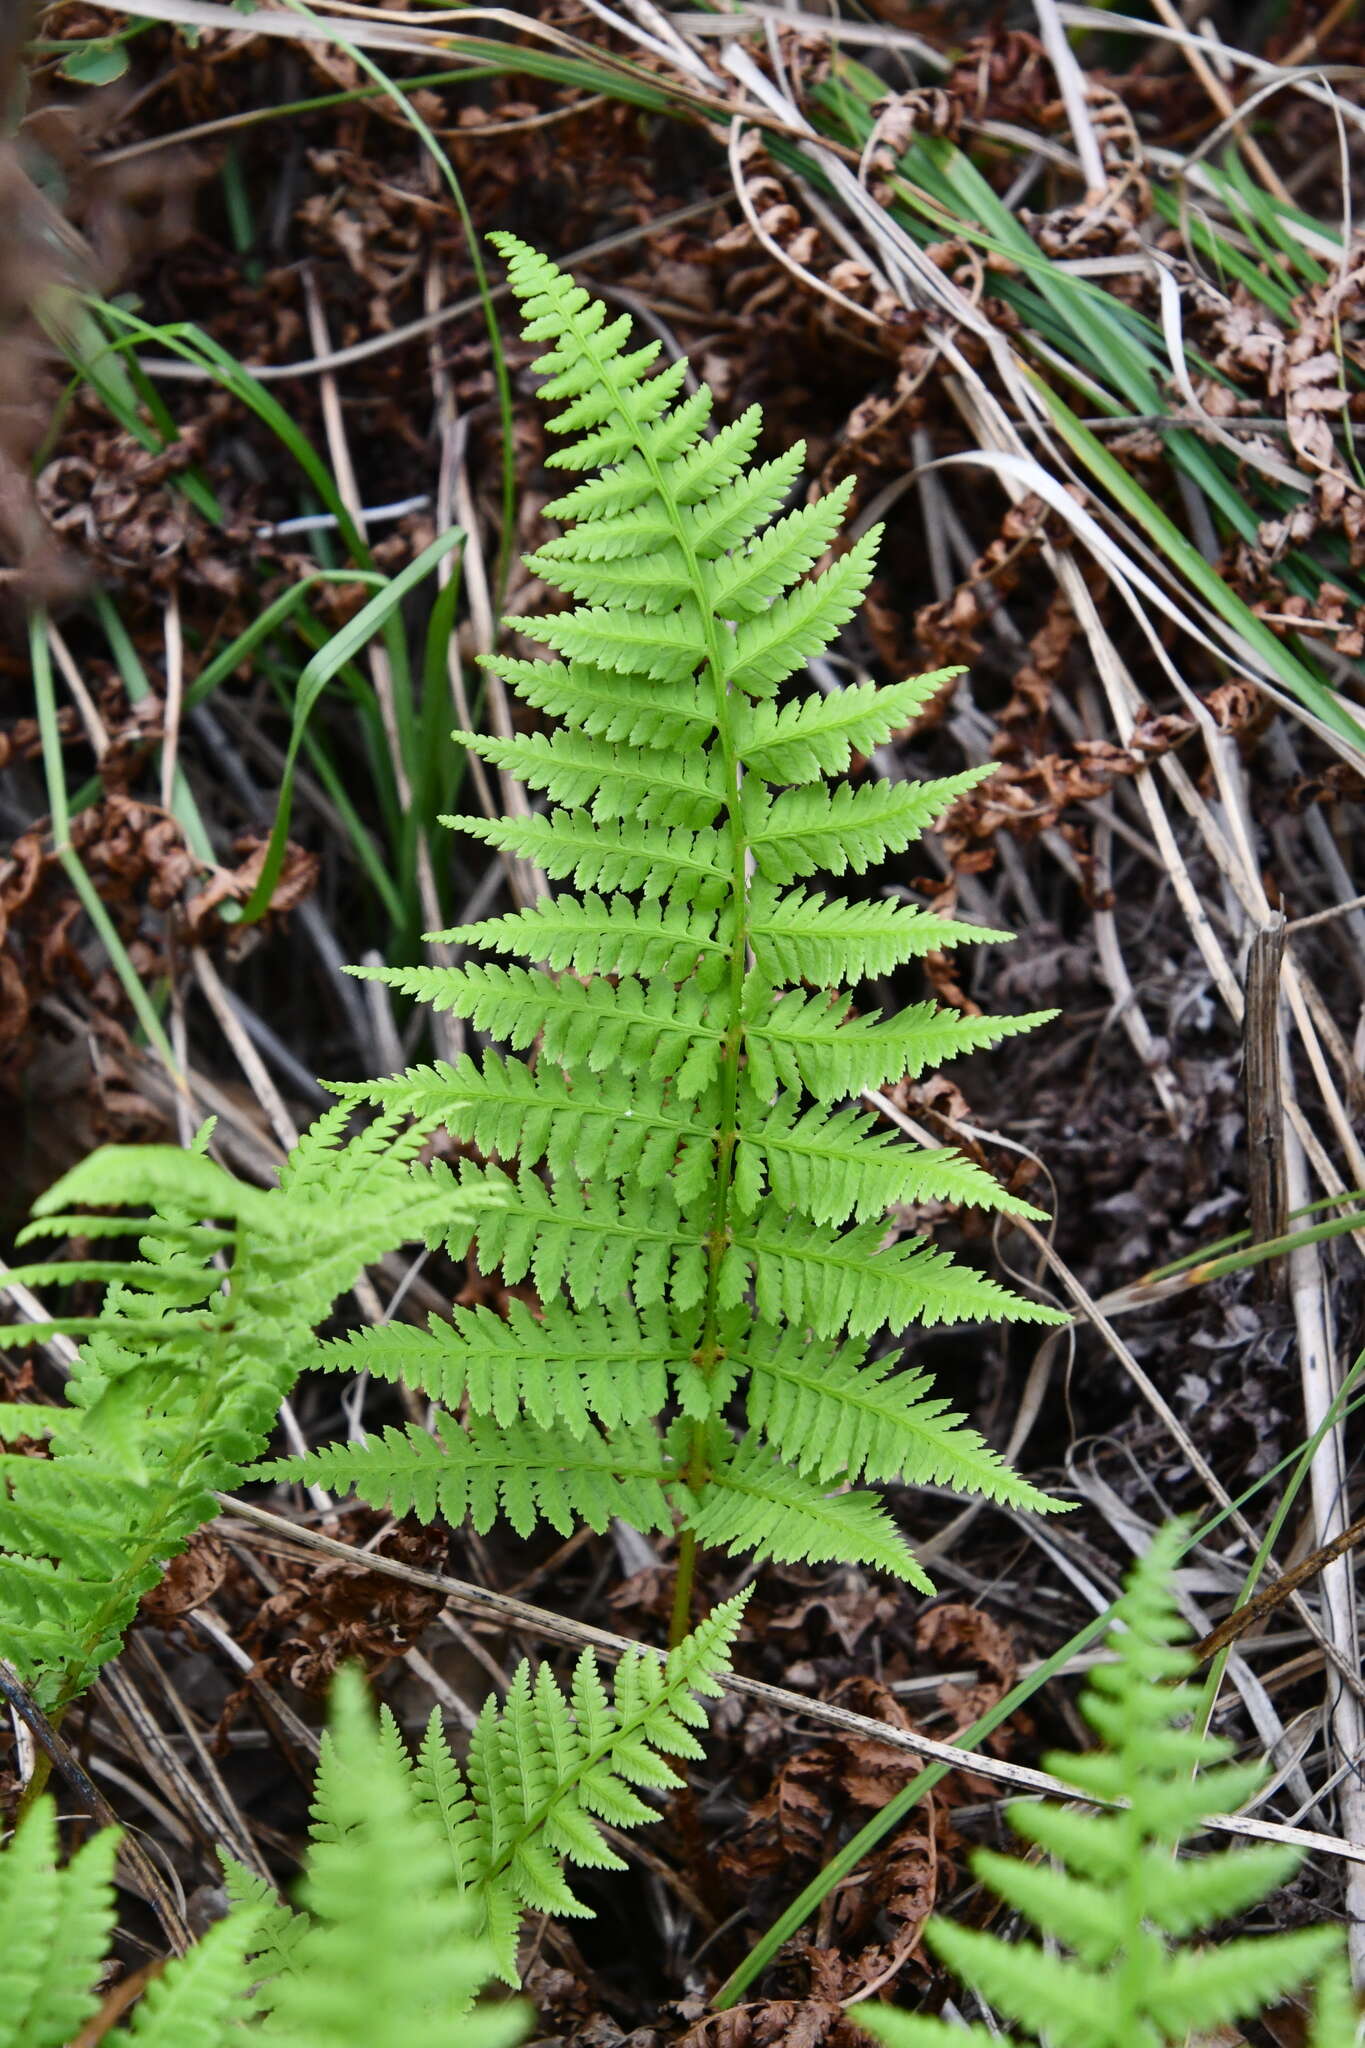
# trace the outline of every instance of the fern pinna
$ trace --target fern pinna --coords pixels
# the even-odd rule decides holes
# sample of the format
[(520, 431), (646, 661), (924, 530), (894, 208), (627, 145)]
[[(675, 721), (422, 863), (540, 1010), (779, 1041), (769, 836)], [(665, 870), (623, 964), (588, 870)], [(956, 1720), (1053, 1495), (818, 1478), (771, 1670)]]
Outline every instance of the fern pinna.
[[(38, 1329), (0, 1327), (0, 1345), (65, 1331), (85, 1338), (62, 1406), (0, 1406), (0, 1650), (49, 1713), (59, 1712), (116, 1652), (141, 1596), (159, 1582), (166, 1562), (217, 1509), (212, 1489), (232, 1486), (265, 1447), (281, 1404), (312, 1352), (314, 1329), (367, 1263), (450, 1222), (450, 1195), (411, 1170), (426, 1133), (421, 1125), (386, 1117), (344, 1142), (347, 1111), (339, 1105), (319, 1120), (293, 1153), (274, 1190), (256, 1189), (223, 1171), (199, 1149), (107, 1148), (89, 1157), (44, 1196), (25, 1235), (141, 1236), (140, 1259), (87, 1259), (23, 1268), (8, 1277), (31, 1285), (93, 1281), (108, 1287), (99, 1317), (61, 1317)], [(139, 1204), (151, 1212), (140, 1217), (69, 1214), (70, 1204)], [(47, 1457), (4, 1446), (46, 1437)]]
[[(838, 900), (805, 885), (819, 869), (860, 874), (909, 843), (983, 768), (934, 783), (824, 784), (914, 716), (943, 678), (778, 695), (858, 608), (878, 543), (872, 530), (817, 577), (806, 573), (836, 542), (850, 486), (784, 515), (804, 450), (754, 465), (758, 407), (708, 437), (709, 391), (681, 398), (686, 364), (656, 368), (659, 342), (630, 346), (630, 326), (512, 235), (497, 235), (555, 411), (550, 428), (571, 438), (550, 466), (594, 473), (547, 508), (571, 529), (528, 560), (535, 574), (576, 601), (575, 608), (506, 624), (549, 647), (553, 660), (496, 657), (488, 664), (558, 728), (506, 739), (463, 733), (461, 742), (549, 801), (543, 815), (448, 822), (565, 885), (530, 908), (442, 934), (503, 961), (374, 973), (512, 1045), (515, 1057), (490, 1051), (340, 1092), (432, 1120), (503, 1162), (434, 1169), (466, 1203), (496, 1193), (498, 1207), (448, 1235), (451, 1252), (538, 1288), (544, 1312), (468, 1310), (422, 1334), (390, 1327), (331, 1347), (323, 1362), (405, 1377), (444, 1404), (439, 1443), (418, 1428), (316, 1454), (303, 1470), (378, 1501), (487, 1525), (500, 1508), (518, 1530), (622, 1518), (648, 1530), (683, 1525), (678, 1627), (684, 1622), (697, 1543), (791, 1559), (860, 1561), (929, 1584), (878, 1498), (849, 1482), (905, 1477), (1038, 1508), (1046, 1503), (935, 1396), (925, 1373), (867, 1353), (879, 1329), (992, 1317), (1051, 1322), (1056, 1316), (914, 1237), (885, 1245), (888, 1209), (933, 1197), (1035, 1215), (962, 1156), (907, 1146), (848, 1100), (1047, 1017), (967, 1018), (922, 1002), (894, 1017), (853, 1013), (849, 991), (931, 950), (1002, 936), (889, 900)], [(736, 1392), (746, 1407), (738, 1437), (723, 1418)]]
[[(1228, 1764), (1229, 1744), (1190, 1725), (1200, 1706), (1183, 1622), (1169, 1582), (1187, 1537), (1178, 1523), (1163, 1530), (1131, 1573), (1109, 1641), (1117, 1661), (1095, 1668), (1080, 1706), (1104, 1745), (1094, 1753), (1049, 1758), (1048, 1768), (1079, 1791), (1120, 1807), (1103, 1814), (1020, 1801), (1007, 1810), (1012, 1828), (1054, 1861), (1044, 1865), (982, 1850), (972, 1859), (975, 1876), (1044, 1935), (1046, 1947), (947, 1920), (931, 1919), (925, 1930), (928, 1947), (997, 2012), (1049, 2048), (1154, 2048), (1206, 2038), (1322, 1974), (1310, 2048), (1355, 2048), (1357, 2023), (1344, 1973), (1340, 1932), (1331, 1926), (1234, 1939), (1200, 1950), (1189, 1938), (1258, 1904), (1286, 1881), (1301, 1859), (1298, 1850), (1267, 1843), (1176, 1860), (1176, 1852), (1215, 1816), (1233, 1813), (1265, 1782), (1262, 1764)], [(952, 2043), (1014, 2048), (995, 2027), (962, 2027), (915, 2014), (863, 2007), (858, 2020), (888, 2048), (951, 2048)]]

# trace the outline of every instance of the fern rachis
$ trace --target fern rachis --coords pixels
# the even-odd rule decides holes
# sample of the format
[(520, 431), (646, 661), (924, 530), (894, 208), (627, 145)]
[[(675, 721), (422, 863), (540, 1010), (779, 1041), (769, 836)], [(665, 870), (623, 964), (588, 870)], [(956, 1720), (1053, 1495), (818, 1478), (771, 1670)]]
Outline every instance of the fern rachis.
[[(919, 1240), (884, 1243), (888, 1208), (941, 1198), (1027, 1211), (966, 1160), (894, 1141), (848, 1099), (1041, 1018), (963, 1019), (924, 1003), (895, 1019), (853, 1012), (858, 983), (940, 947), (1002, 937), (886, 899), (826, 897), (811, 880), (822, 870), (863, 874), (908, 845), (983, 769), (924, 785), (825, 785), (912, 716), (942, 678), (781, 695), (858, 607), (878, 545), (874, 529), (813, 574), (836, 541), (851, 485), (788, 512), (803, 450), (752, 466), (758, 411), (706, 437), (711, 398), (704, 387), (679, 401), (682, 373), (541, 256), (500, 235), (528, 338), (548, 345), (535, 365), (561, 446), (547, 461), (584, 477), (547, 510), (567, 527), (529, 560), (534, 572), (573, 601), (570, 610), (506, 621), (553, 657), (494, 656), (488, 664), (558, 726), (509, 739), (463, 734), (463, 743), (547, 798), (543, 815), (449, 821), (489, 845), (536, 862), (561, 886), (553, 897), (442, 935), (510, 964), (375, 971), (392, 985), (470, 1019), (514, 1047), (342, 1089), (342, 1096), (445, 1125), (489, 1160), (429, 1170), (469, 1205), (496, 1195), (490, 1216), (446, 1234), (450, 1251), (538, 1289), (544, 1321), (513, 1311), (514, 1337), (465, 1314), (418, 1337), (385, 1330), (328, 1350), (322, 1362), (398, 1374), (469, 1414), (421, 1443), (415, 1430), (320, 1452), (300, 1470), (373, 1499), (514, 1522), (683, 1524), (675, 1636), (684, 1627), (697, 1538), (783, 1557), (860, 1559), (928, 1584), (883, 1507), (853, 1480), (927, 1477), (1026, 1506), (1048, 1505), (935, 1398), (922, 1372), (866, 1364), (866, 1338), (918, 1322), (1056, 1318)], [(748, 1422), (738, 1441), (723, 1414), (733, 1392), (745, 1395)], [(811, 1455), (808, 1438), (847, 1455)]]

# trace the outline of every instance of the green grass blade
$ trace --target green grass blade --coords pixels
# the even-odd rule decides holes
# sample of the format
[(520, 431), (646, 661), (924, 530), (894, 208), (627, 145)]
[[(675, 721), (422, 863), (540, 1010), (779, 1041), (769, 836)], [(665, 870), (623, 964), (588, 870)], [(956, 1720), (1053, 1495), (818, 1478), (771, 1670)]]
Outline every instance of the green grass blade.
[(261, 873), (242, 914), (245, 922), (257, 921), (267, 908), (282, 868), (291, 813), (295, 767), (308, 717), (325, 687), (389, 618), (410, 590), (428, 575), (438, 562), (465, 538), (461, 529), (454, 527), (428, 545), (419, 556), (385, 586), (312, 657), (300, 675), (292, 727), (274, 822)]

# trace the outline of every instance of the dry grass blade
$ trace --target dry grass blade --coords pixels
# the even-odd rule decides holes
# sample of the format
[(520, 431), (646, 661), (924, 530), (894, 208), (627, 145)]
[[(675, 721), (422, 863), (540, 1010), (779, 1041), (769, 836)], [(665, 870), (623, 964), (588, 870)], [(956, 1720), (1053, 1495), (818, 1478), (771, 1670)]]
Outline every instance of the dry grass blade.
[[(323, 1553), (360, 1571), (376, 1571), (444, 1594), (451, 1603), (527, 1630), (540, 1638), (619, 1656), (642, 1649), (640, 1643), (479, 1586), (356, 1549), (233, 1496), (219, 1495), (220, 1505), (228, 1516), (237, 1517), (287, 1543)], [(753, 1679), (726, 1672), (719, 1681), (727, 1692), (779, 1711), (904, 1751), (912, 1761), (926, 1760), (975, 1773), (1017, 1792), (1074, 1801), (1075, 1789), (1047, 1773), (915, 1733), (909, 1735), (881, 1721)], [(1216, 1831), (1249, 1839), (1282, 1843), (1365, 1866), (1365, 1841), (1344, 1840), (1243, 1815), (1231, 1815), (1208, 1823)]]

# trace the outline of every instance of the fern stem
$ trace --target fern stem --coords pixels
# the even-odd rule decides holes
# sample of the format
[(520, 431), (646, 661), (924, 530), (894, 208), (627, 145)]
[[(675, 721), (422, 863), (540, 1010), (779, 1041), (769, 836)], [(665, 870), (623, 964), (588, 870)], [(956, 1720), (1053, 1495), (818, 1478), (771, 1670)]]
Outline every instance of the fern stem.
[(677, 1648), (690, 1631), (692, 1602), (698, 1544), (694, 1533), (690, 1528), (684, 1530), (681, 1536), (674, 1582), (674, 1598), (668, 1640), (670, 1650)]

